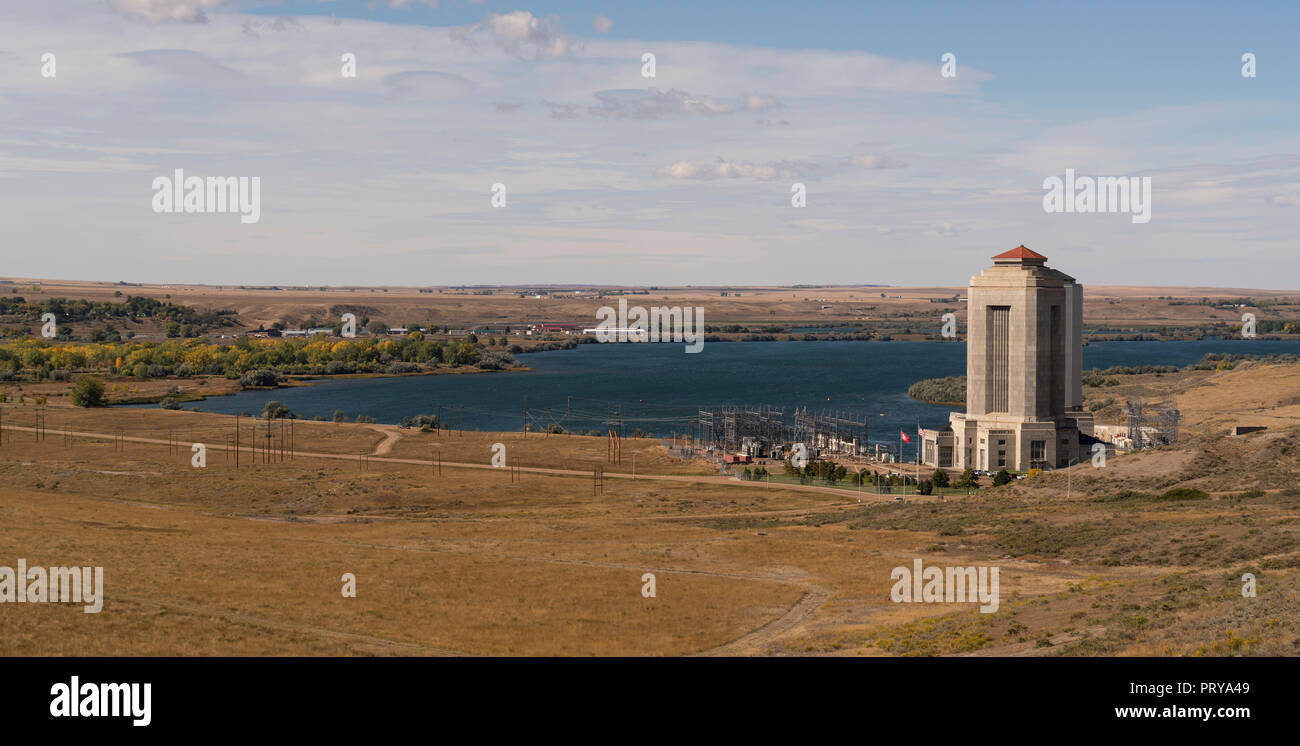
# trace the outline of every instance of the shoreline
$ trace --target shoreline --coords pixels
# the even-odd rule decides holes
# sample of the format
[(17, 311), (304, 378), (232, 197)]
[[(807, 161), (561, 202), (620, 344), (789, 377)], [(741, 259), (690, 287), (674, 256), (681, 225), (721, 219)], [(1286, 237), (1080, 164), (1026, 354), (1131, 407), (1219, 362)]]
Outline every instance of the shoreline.
[[(272, 386), (241, 387), (234, 390), (208, 393), (183, 392), (144, 396), (110, 402), (106, 407), (139, 407), (161, 404), (162, 400), (172, 396), (182, 403), (202, 402), (210, 398), (234, 396), (247, 391), (271, 391), (296, 388), (311, 388), (322, 382), (351, 379), (391, 379), (443, 375), (470, 375), (484, 373), (530, 372), (532, 368), (523, 365), (509, 368), (492, 370), (486, 369), (463, 368), (399, 373), (367, 373), (303, 375), (289, 374), (286, 382)], [(152, 379), (167, 381), (226, 379), (220, 375), (193, 376), (187, 379), (175, 378)], [(124, 377), (119, 380), (134, 380), (129, 377)]]

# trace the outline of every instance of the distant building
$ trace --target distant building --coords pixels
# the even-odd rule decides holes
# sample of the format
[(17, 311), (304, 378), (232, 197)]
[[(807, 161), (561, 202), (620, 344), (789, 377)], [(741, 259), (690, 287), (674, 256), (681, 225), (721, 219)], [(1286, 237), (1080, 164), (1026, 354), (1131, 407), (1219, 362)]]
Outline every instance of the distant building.
[(584, 328), (579, 324), (549, 323), (532, 324), (529, 328), (530, 332), (542, 334), (549, 333), (556, 333), (568, 335), (576, 334), (580, 334)]
[(950, 468), (954, 466), (953, 451), (954, 446), (952, 432), (950, 427), (946, 426), (940, 429), (921, 429), (919, 433), (922, 442), (921, 446), (923, 451), (922, 458), (923, 463), (941, 468)]
[(1021, 246), (993, 257), (995, 265), (971, 280), (968, 296), (967, 375), (967, 411), (951, 413), (947, 427), (922, 432), (921, 458), (927, 465), (986, 470), (1008, 469), (1021, 471), (1065, 467), (1079, 459), (1082, 441), (1093, 442), (1093, 415), (1082, 407), (1082, 286), (1073, 278), (1045, 265), (1046, 257)]
[(1099, 424), (1094, 426), (1093, 436), (1100, 442), (1112, 447), (1107, 452), (1138, 450), (1144, 444), (1158, 444), (1166, 441), (1166, 436), (1155, 426), (1142, 426), (1137, 429), (1142, 438), (1134, 438), (1132, 429), (1127, 425), (1105, 425)]
[(1244, 426), (1238, 425), (1233, 428), (1232, 435), (1239, 436), (1267, 430), (1267, 426)]

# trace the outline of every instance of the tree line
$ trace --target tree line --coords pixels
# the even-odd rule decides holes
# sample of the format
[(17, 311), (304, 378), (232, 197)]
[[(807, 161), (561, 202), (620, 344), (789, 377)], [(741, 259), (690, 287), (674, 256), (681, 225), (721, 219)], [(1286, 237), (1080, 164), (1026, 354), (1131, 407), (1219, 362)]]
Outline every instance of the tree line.
[(189, 325), (203, 329), (233, 325), (236, 313), (233, 309), (207, 310), (142, 296), (127, 296), (121, 301), (95, 301), (57, 297), (31, 302), (20, 296), (0, 296), (0, 315), (15, 316), (21, 321), (37, 322), (44, 313), (54, 314), (58, 323), (119, 320), (124, 319), (152, 319), (172, 322), (178, 325)]
[(273, 340), (244, 337), (229, 345), (212, 344), (201, 340), (133, 341), (114, 343), (70, 344), (37, 339), (23, 339), (0, 344), (0, 380), (15, 380), (25, 377), (35, 380), (60, 379), (72, 372), (98, 372), (142, 378), (200, 375), (221, 375), (233, 380), (255, 371), (268, 371), (273, 375), (340, 375), (362, 373), (396, 374), (418, 372), (439, 367), (472, 366), (487, 370), (502, 369), (515, 364), (512, 356), (503, 350), (491, 350), (471, 339), (431, 341), (416, 332), (404, 338), (351, 340), (340, 340), (323, 337)]

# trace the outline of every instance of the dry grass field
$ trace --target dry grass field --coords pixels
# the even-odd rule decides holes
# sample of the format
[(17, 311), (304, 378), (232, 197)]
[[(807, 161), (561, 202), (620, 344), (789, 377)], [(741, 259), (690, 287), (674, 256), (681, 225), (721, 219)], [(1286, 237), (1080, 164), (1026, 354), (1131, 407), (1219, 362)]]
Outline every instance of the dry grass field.
[[(325, 323), (337, 322), (336, 306), (360, 307), (364, 314), (393, 326), (413, 325), (464, 328), (493, 323), (522, 324), (548, 322), (596, 325), (598, 307), (618, 305), (619, 293), (625, 293), (628, 306), (702, 306), (709, 325), (745, 325), (756, 333), (766, 325), (812, 326), (862, 323), (867, 329), (892, 331), (896, 337), (921, 336), (938, 327), (941, 314), (952, 310), (964, 326), (965, 305), (952, 299), (966, 296), (966, 287), (874, 287), (870, 286), (634, 288), (578, 286), (541, 288), (548, 294), (533, 298), (533, 287), (451, 288), (377, 287), (245, 288), (228, 286), (123, 284), (12, 277), (12, 285), (0, 286), (0, 292), (20, 295), (31, 301), (54, 297), (81, 298), (93, 301), (121, 301), (125, 295), (139, 295), (210, 310), (235, 309), (240, 330), (315, 317)], [(1259, 319), (1300, 319), (1300, 291), (1191, 287), (1085, 286), (1084, 313), (1089, 328), (1152, 333), (1162, 326), (1171, 329), (1216, 324), (1240, 325), (1242, 311), (1198, 304), (1201, 299), (1265, 298), (1275, 304), (1254, 311)], [(147, 338), (161, 337), (159, 329), (148, 323), (121, 326)], [(912, 335), (900, 334), (903, 328), (912, 328)]]
[[(623, 464), (605, 464), (604, 494), (594, 495), (591, 467), (606, 460), (603, 438), (478, 433), (429, 433), (363, 424), (295, 423), (294, 453), (268, 463), (244, 450), (237, 470), (225, 449), (233, 417), (180, 411), (71, 408), (55, 397), (46, 410), (45, 440), (36, 438), (34, 406), (6, 403), (0, 459), (0, 564), (104, 566), (104, 611), (87, 615), (75, 604), (5, 604), (0, 654), (13, 655), (1290, 655), (1300, 654), (1300, 433), (1297, 366), (1247, 364), (1232, 370), (1129, 377), (1101, 393), (1176, 398), (1189, 420), (1179, 445), (1114, 458), (1101, 470), (1086, 464), (958, 498), (910, 498), (902, 504), (850, 491), (759, 485), (719, 477), (711, 466), (674, 461), (658, 440), (626, 440)], [(991, 565), (1001, 568), (1001, 607), (995, 614), (980, 614), (973, 604), (897, 604), (890, 601), (891, 571), (920, 557), (928, 565)], [(503, 442), (518, 474), (488, 466), (492, 442)], [(1227, 428), (1254, 418), (1269, 425), (1263, 433), (1229, 438)], [(191, 468), (189, 443), (208, 443), (208, 467)], [(1241, 597), (1244, 572), (1258, 576), (1258, 598)], [(356, 598), (340, 594), (343, 573), (357, 576)], [(656, 575), (656, 597), (641, 596), (643, 573)], [(1203, 489), (1184, 500), (1163, 497), (1176, 486)]]

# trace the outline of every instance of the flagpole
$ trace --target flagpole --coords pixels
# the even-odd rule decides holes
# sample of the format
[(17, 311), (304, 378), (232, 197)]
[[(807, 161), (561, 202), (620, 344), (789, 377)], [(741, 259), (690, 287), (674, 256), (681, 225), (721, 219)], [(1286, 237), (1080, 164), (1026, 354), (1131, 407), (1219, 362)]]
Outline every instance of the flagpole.
[(919, 423), (918, 424), (918, 437), (921, 441), (916, 452), (916, 480), (919, 493), (919, 471), (921, 448), (924, 444), (924, 440)]
[(900, 476), (902, 476), (904, 480), (904, 490), (903, 494), (906, 494), (905, 475), (901, 475), (902, 450), (903, 438), (904, 434), (900, 427), (899, 446), (897, 462), (900, 468)]

